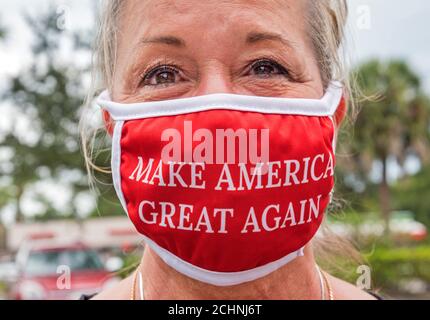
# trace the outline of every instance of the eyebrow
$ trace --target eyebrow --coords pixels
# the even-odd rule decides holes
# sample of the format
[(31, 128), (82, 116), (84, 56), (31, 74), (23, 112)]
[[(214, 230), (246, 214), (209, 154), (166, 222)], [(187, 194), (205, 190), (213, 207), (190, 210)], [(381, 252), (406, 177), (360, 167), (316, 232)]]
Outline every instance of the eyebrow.
[(177, 47), (184, 47), (186, 46), (185, 41), (177, 37), (167, 35), (169, 36), (159, 36), (152, 38), (144, 38), (140, 40), (140, 44), (146, 45), (147, 44), (162, 44), (169, 45)]
[(277, 33), (263, 32), (249, 32), (246, 38), (246, 43), (249, 44), (254, 44), (259, 42), (268, 41), (276, 41), (282, 43), (282, 44), (291, 48), (295, 47), (294, 43), (281, 35)]
[[(259, 42), (268, 41), (277, 41), (288, 47), (293, 48), (294, 44), (289, 40), (285, 38), (281, 35), (276, 33), (264, 32), (256, 32), (255, 31), (248, 33), (245, 42), (247, 44), (254, 44)], [(140, 44), (143, 45), (158, 44), (162, 44), (182, 48), (186, 47), (186, 42), (182, 39), (175, 36), (168, 35), (164, 36), (159, 36), (152, 38), (143, 38), (140, 40)]]

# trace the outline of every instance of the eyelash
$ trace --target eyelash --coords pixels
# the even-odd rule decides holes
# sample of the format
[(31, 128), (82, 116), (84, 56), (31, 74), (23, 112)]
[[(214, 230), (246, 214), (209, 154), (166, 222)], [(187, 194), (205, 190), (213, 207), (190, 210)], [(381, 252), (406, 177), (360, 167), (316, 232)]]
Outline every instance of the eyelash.
[(251, 70), (256, 67), (264, 65), (271, 65), (278, 69), (280, 71), (279, 75), (283, 75), (289, 78), (290, 72), (287, 68), (283, 66), (273, 58), (261, 58), (259, 59), (250, 61), (248, 65), (245, 69), (249, 68)]
[[(146, 81), (147, 81), (158, 72), (163, 71), (170, 71), (176, 74), (180, 72), (176, 69), (179, 69), (179, 67), (175, 65), (171, 64), (172, 65), (165, 63), (167, 62), (158, 62), (153, 66), (147, 69), (150, 71), (145, 71), (141, 76), (141, 80), (139, 86), (144, 85)], [(147, 84), (145, 85), (151, 86), (159, 86), (157, 85), (153, 85)]]
[[(150, 86), (152, 87), (163, 86), (163, 84), (150, 84), (144, 83), (150, 80), (152, 76), (156, 75), (157, 72), (169, 71), (179, 75), (178, 69), (181, 69), (177, 65), (171, 64), (166, 64), (166, 62), (158, 62), (147, 71), (142, 74), (139, 86)], [(291, 74), (288, 68), (283, 66), (272, 58), (262, 58), (250, 61), (244, 69), (245, 70), (249, 69), (248, 73), (254, 68), (259, 66), (266, 65), (271, 65), (276, 68), (279, 69), (279, 73), (274, 75), (281, 75), (291, 80)]]

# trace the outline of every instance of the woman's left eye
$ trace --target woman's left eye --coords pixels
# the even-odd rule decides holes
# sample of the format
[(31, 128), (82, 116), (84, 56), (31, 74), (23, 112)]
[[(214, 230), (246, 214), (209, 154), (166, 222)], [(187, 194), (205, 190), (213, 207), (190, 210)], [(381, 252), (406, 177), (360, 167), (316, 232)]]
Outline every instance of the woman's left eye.
[(288, 76), (289, 74), (288, 70), (282, 66), (278, 63), (270, 60), (264, 59), (262, 60), (258, 60), (251, 64), (249, 74), (252, 75), (264, 78), (267, 78), (271, 76), (281, 75)]
[(179, 72), (175, 68), (171, 66), (164, 65), (154, 68), (143, 76), (141, 84), (143, 86), (167, 86), (175, 83), (180, 80)]

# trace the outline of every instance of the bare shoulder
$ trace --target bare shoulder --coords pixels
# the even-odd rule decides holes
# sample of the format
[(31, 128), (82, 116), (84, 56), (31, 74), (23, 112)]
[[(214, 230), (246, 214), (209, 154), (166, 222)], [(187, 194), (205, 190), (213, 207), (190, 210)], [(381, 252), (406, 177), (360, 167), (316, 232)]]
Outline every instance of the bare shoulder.
[(331, 283), (333, 288), (333, 292), (336, 300), (376, 300), (376, 298), (370, 294), (363, 290), (357, 287), (352, 284), (345, 281), (332, 276), (328, 275), (329, 280)]
[(117, 284), (99, 293), (91, 299), (94, 300), (126, 300), (130, 299), (130, 295), (132, 280), (131, 276), (129, 276), (121, 281)]

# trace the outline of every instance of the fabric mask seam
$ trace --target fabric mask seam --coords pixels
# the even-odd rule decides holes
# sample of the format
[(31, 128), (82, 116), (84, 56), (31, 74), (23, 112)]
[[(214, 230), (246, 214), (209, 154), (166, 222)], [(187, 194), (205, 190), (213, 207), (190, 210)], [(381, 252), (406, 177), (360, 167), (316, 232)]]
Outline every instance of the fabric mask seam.
[[(333, 116), (328, 117), (330, 118), (332, 125), (333, 130), (332, 143), (332, 147), (334, 158), (335, 160), (336, 158), (336, 151), (337, 143), (336, 128), (335, 121)], [(330, 195), (329, 204), (332, 203), (334, 195), (335, 185), (334, 181), (333, 183), (333, 186), (330, 192)], [(334, 176), (333, 179), (334, 180)]]
[(286, 115), (297, 116), (320, 117), (328, 117), (332, 116), (330, 112), (318, 113), (320, 114), (310, 112), (306, 114), (303, 110), (296, 109), (292, 110), (285, 110), (285, 112), (279, 111), (275, 112), (268, 110), (269, 111), (255, 110), (251, 110), (229, 105), (230, 106), (220, 106), (217, 104), (212, 106), (217, 108), (210, 106), (198, 110), (192, 109), (184, 109), (177, 113), (178, 110), (172, 109), (167, 109), (162, 112), (154, 112), (150, 114), (145, 116), (139, 113), (136, 113), (124, 116), (112, 116), (113, 119), (117, 121), (135, 120), (152, 118), (172, 116), (182, 115), (202, 112), (209, 111), (224, 110), (244, 112), (257, 113), (269, 115)]
[(129, 219), (130, 218), (126, 204), (125, 198), (122, 189), (122, 185), (120, 167), (122, 149), (121, 146), (121, 140), (124, 121), (118, 121), (115, 125), (113, 137), (112, 156), (112, 160), (111, 165), (112, 167), (114, 187), (117, 192), (121, 204)]

